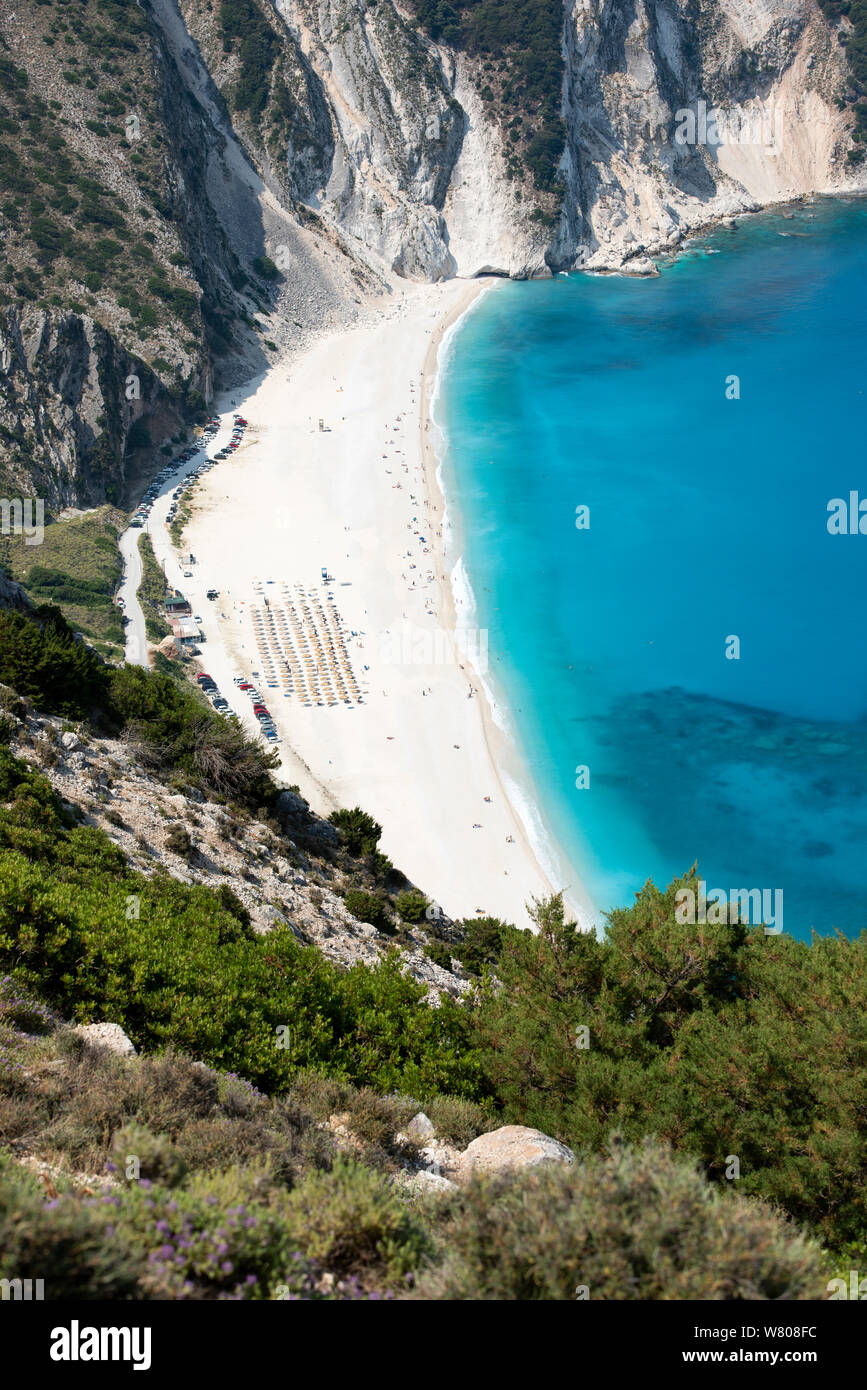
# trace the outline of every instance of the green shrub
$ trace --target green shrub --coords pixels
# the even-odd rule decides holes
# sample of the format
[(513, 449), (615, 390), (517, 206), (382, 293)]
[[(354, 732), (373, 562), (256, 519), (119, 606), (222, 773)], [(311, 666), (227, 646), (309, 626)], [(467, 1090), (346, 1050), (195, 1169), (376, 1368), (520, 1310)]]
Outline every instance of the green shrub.
[(114, 1211), (104, 1204), (86, 1207), (69, 1194), (46, 1202), (44, 1188), (0, 1150), (0, 1277), (10, 1279), (43, 1279), (45, 1300), (85, 1300), (128, 1299), (137, 1295), (138, 1262), (111, 1228)]
[(255, 272), (261, 277), (268, 280), (275, 280), (280, 278), (280, 272), (277, 266), (269, 257), (264, 255), (254, 258), (252, 265)]
[(192, 841), (189, 833), (186, 828), (180, 825), (174, 825), (170, 829), (165, 841), (165, 846), (169, 851), (183, 857), (188, 857), (192, 849)]
[(364, 1143), (388, 1152), (395, 1148), (394, 1136), (412, 1117), (416, 1109), (414, 1103), (397, 1096), (381, 1096), (367, 1086), (351, 1093), (345, 1108), (349, 1116), (349, 1129)]
[[(197, 885), (185, 885), (159, 873), (149, 879), (128, 869), (122, 853), (101, 830), (75, 825), (43, 778), (0, 746), (0, 809), (0, 971), (14, 976), (16, 987), (34, 992), (65, 1017), (86, 1021), (97, 1018), (118, 1022), (137, 1045), (149, 1051), (168, 1046), (245, 1077), (268, 1090), (285, 1090), (299, 1067), (316, 1068), (380, 1090), (404, 1090), (416, 1096), (445, 1091), (475, 1097), (481, 1080), (469, 1039), (470, 1018), (447, 1000), (436, 1010), (427, 1006), (425, 988), (402, 974), (400, 957), (392, 956), (375, 967), (339, 971), (312, 948), (299, 947), (290, 930), (278, 927), (264, 938), (254, 933), (234, 900)], [(138, 898), (139, 918), (127, 919), (129, 896)], [(142, 1114), (141, 1119), (158, 1134), (167, 1127)]]
[(350, 890), (345, 894), (344, 901), (347, 910), (359, 920), (379, 928), (385, 927), (389, 920), (388, 905), (386, 900), (378, 894), (373, 894), (359, 890)]
[(385, 1177), (345, 1159), (338, 1159), (331, 1172), (311, 1175), (287, 1198), (287, 1217), (291, 1243), (323, 1269), (342, 1278), (353, 1276), (365, 1287), (393, 1289), (403, 1284), (408, 1274), (417, 1267), (429, 1244), (423, 1228), (401, 1203)]
[(130, 1122), (115, 1132), (110, 1152), (110, 1161), (122, 1176), (154, 1182), (166, 1187), (174, 1187), (181, 1183), (186, 1175), (187, 1167), (185, 1160), (166, 1135), (155, 1135), (146, 1126), (136, 1122)]
[(399, 894), (395, 900), (395, 908), (400, 918), (405, 922), (412, 924), (416, 924), (424, 920), (429, 899), (417, 889), (410, 889)]
[(329, 821), (341, 831), (343, 840), (350, 854), (357, 856), (374, 853), (382, 832), (382, 827), (369, 815), (358, 807), (350, 809), (340, 809), (330, 814)]
[(430, 960), (441, 968), (448, 971), (452, 971), (452, 956), (450, 948), (446, 946), (443, 942), (436, 940), (427, 944), (424, 948), (424, 952)]
[(532, 1173), (477, 1180), (450, 1198), (450, 1218), (440, 1240), (441, 1263), (424, 1274), (417, 1294), (424, 1298), (488, 1300), (770, 1300), (817, 1299), (824, 1296), (826, 1279), (823, 1252), (772, 1209), (709, 1186), (694, 1164), (675, 1158), (665, 1147), (650, 1143), (637, 1150), (617, 1145), (609, 1155), (590, 1157), (570, 1168), (551, 1165)]
[(463, 1149), (478, 1136), (497, 1127), (499, 1122), (493, 1112), (474, 1102), (449, 1095), (430, 1096), (425, 1102), (424, 1109), (435, 1128), (437, 1137), (459, 1148)]
[(32, 699), (42, 711), (78, 718), (84, 717), (107, 693), (108, 673), (95, 655), (76, 638), (58, 609), (45, 606), (36, 609), (32, 617), (9, 611), (0, 611), (0, 682), (12, 686), (18, 693)]
[(462, 924), (464, 934), (463, 941), (458, 945), (451, 947), (452, 952), (470, 973), (480, 975), (485, 967), (494, 967), (500, 959), (506, 941), (512, 938), (518, 929), (492, 916), (482, 916), (471, 919), (465, 919)]
[(168, 1189), (143, 1183), (128, 1185), (114, 1214), (118, 1235), (139, 1260), (141, 1288), (146, 1296), (164, 1299), (262, 1299), (271, 1296), (280, 1283), (312, 1296), (312, 1281), (304, 1271), (290, 1273), (297, 1248), (292, 1246), (285, 1219), (268, 1198), (273, 1183), (266, 1167), (256, 1165), (242, 1171), (236, 1168), (221, 1174), (195, 1175), (184, 1189)]
[(855, 1076), (862, 1072), (867, 1045), (867, 933), (852, 941), (840, 936), (815, 939), (811, 944), (731, 923), (695, 925), (676, 921), (675, 898), (682, 887), (697, 886), (694, 872), (662, 891), (647, 883), (630, 909), (613, 911), (603, 940), (566, 922), (561, 898), (535, 905), (538, 932), (510, 934), (495, 970), (502, 985), (485, 985), (478, 1022), (483, 1067), (507, 1120), (537, 1127), (577, 1148), (599, 1150), (613, 1126), (634, 1142), (651, 1133), (700, 1158), (712, 1180), (724, 1182), (730, 1154), (740, 1158), (739, 1192), (776, 1203), (835, 1247), (859, 1238), (867, 1226), (867, 1194), (860, 1176), (867, 1165), (867, 1125)]

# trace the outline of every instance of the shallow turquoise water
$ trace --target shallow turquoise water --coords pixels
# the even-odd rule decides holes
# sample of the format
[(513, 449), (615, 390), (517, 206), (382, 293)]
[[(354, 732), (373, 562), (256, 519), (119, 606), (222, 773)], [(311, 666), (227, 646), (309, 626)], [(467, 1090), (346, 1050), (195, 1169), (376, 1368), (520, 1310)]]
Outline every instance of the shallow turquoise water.
[[(766, 214), (710, 236), (651, 280), (582, 277), (503, 285), (485, 297), (458, 332), (442, 382), (439, 417), (447, 436), (444, 480), (481, 626), (489, 630), (490, 681), (505, 706), (548, 830), (601, 911), (628, 902), (647, 877), (665, 883), (696, 860), (710, 887), (783, 889), (785, 929), (800, 937), (838, 927), (851, 935), (867, 924), (863, 882), (867, 841), (867, 535), (829, 535), (827, 502), (867, 487), (864, 445), (867, 404), (867, 204), (823, 201), (787, 217)], [(575, 528), (577, 506), (590, 507), (590, 529)], [(577, 766), (589, 767), (589, 789), (575, 788)], [(740, 638), (740, 659), (725, 658), (730, 636)], [(726, 382), (738, 377), (740, 399), (726, 399)]]

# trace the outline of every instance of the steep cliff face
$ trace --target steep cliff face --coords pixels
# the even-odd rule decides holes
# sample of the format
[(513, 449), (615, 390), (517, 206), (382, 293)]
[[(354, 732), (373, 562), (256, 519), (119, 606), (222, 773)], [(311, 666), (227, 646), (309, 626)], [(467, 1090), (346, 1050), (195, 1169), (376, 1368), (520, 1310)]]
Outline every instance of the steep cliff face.
[[(265, 246), (258, 196), (232, 178), (226, 149), (235, 144), (227, 114), (200, 102), (191, 76), (179, 68), (169, 29), (132, 0), (87, 0), (79, 6), (25, 5), (0, 15), (0, 73), (4, 79), (0, 129), (0, 153), (6, 198), (0, 205), (6, 264), (0, 295), (0, 482), (8, 493), (38, 491), (52, 508), (124, 500), (138, 472), (153, 472), (153, 450), (209, 401), (217, 377), (248, 375), (268, 361), (250, 319), (257, 308), (267, 308), (268, 287), (248, 264)], [(245, 226), (247, 266), (243, 266), (229, 231), (239, 219)], [(216, 207), (207, 184), (215, 165), (227, 171), (219, 184), (223, 202)], [(236, 217), (222, 219), (226, 203)]]
[(0, 15), (0, 166), (6, 195), (0, 213), (7, 267), (0, 289), (0, 491), (36, 489), (54, 506), (123, 502), (138, 476), (153, 469), (153, 450), (208, 404), (216, 387), (262, 372), (280, 349), (302, 345), (312, 333), (351, 322), (363, 302), (403, 278), (429, 280), (491, 272), (524, 277), (575, 267), (649, 274), (652, 256), (707, 221), (791, 196), (861, 187), (865, 178), (851, 142), (852, 104), (861, 89), (846, 66), (847, 18), (825, 18), (814, 0), (566, 0), (562, 15), (553, 0), (511, 0), (507, 23), (494, 1), (290, 0), (25, 0)]
[[(688, 231), (710, 220), (802, 194), (858, 188), (864, 175), (846, 160), (853, 118), (840, 102), (847, 89), (846, 59), (837, 34), (813, 0), (567, 0), (564, 14), (562, 111), (566, 140), (559, 166), (559, 216), (551, 216), (552, 201), (515, 158), (521, 107), (527, 87), (511, 83), (500, 102), (487, 85), (506, 69), (470, 46), (458, 51), (423, 35), (416, 10), (407, 15), (386, 0), (274, 0), (286, 49), (304, 80), (299, 108), (305, 111), (305, 171), (317, 174), (293, 189), (378, 267), (417, 279), (493, 271), (517, 277), (576, 267), (644, 273), (653, 269), (648, 256), (676, 244)], [(283, 180), (291, 183), (295, 146), (285, 146)]]
[(856, 187), (863, 180), (846, 161), (851, 119), (835, 105), (845, 90), (845, 63), (840, 45), (812, 0), (638, 0), (625, 5), (616, 0), (576, 0), (567, 21), (564, 107), (568, 137), (562, 165), (566, 186), (561, 226), (547, 256), (554, 267), (648, 269), (647, 255), (677, 243), (687, 230), (718, 217), (807, 193)]
[[(88, 501), (121, 501), (127, 482), (130, 459), (126, 452), (133, 422), (144, 415), (156, 440), (175, 430), (182, 421), (179, 411), (153, 371), (124, 349), (116, 338), (89, 315), (27, 305), (8, 308), (0, 313), (0, 390), (0, 424), (6, 447), (0, 480), (7, 495), (43, 497), (55, 509)], [(127, 399), (127, 390), (135, 391), (135, 399)]]

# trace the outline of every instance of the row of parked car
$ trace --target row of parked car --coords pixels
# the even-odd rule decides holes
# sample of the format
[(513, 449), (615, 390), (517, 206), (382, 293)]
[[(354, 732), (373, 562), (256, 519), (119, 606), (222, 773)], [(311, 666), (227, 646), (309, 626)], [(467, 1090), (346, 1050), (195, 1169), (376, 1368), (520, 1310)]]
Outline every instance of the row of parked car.
[(189, 446), (171, 462), (166, 464), (151, 482), (139, 506), (130, 523), (131, 527), (141, 528), (147, 520), (151, 509), (159, 494), (164, 483), (176, 473), (184, 463), (188, 461), (207, 446), (219, 429), (220, 422), (218, 417), (211, 417), (195, 445)]
[(260, 724), (264, 737), (270, 742), (279, 742), (279, 737), (273, 719), (265, 704), (259, 691), (243, 677), (235, 677), (234, 682), (237, 687), (250, 697), (253, 703), (253, 712)]
[(211, 701), (215, 709), (224, 712), (230, 709), (228, 701), (220, 695), (217, 684), (208, 673), (200, 673), (196, 678), (197, 682), (202, 690)]
[[(235, 677), (234, 682), (237, 687), (245, 692), (252, 699), (254, 715), (259, 722), (264, 737), (268, 742), (277, 743), (279, 739), (273, 719), (264, 703), (260, 694), (253, 685), (242, 677)], [(203, 672), (196, 677), (197, 683), (210, 700), (214, 708), (228, 717), (233, 717), (229, 703), (221, 694), (216, 682), (209, 674)]]
[(189, 489), (200, 475), (214, 467), (217, 461), (222, 459), (237, 448), (241, 440), (247, 421), (236, 415), (234, 419), (233, 433), (230, 443), (186, 475), (172, 495), (172, 501), (167, 516), (169, 526), (176, 515), (180, 499), (184, 492)]

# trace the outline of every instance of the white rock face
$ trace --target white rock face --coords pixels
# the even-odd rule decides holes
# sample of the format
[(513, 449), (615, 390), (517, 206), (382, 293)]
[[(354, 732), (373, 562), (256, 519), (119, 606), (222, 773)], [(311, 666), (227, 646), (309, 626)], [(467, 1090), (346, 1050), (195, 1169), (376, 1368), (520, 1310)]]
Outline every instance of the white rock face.
[[(276, 0), (276, 6), (321, 88), (334, 142), (320, 192), (308, 200), (375, 267), (420, 280), (493, 272), (520, 278), (573, 267), (655, 274), (649, 256), (673, 247), (691, 230), (718, 219), (805, 194), (863, 186), (865, 176), (846, 166), (849, 116), (834, 105), (846, 85), (842, 48), (812, 0), (700, 0), (640, 0), (626, 9), (616, 0), (573, 0), (567, 8), (564, 36), (565, 73), (562, 110), (567, 132), (561, 167), (566, 187), (561, 221), (553, 236), (531, 220), (533, 202), (506, 178), (502, 134), (485, 112), (468, 58), (427, 42), (416, 24), (386, 0), (367, 8), (347, 0)], [(720, 144), (699, 114), (723, 112)], [(681, 112), (697, 117), (692, 141)]]
[(546, 1163), (573, 1164), (576, 1156), (567, 1146), (535, 1129), (522, 1126), (506, 1126), (480, 1136), (471, 1142), (460, 1158), (460, 1176), (465, 1178), (472, 1173), (493, 1173), (531, 1168)]
[(405, 1129), (406, 1136), (418, 1144), (425, 1144), (435, 1136), (435, 1128), (427, 1115), (420, 1111), (410, 1120)]
[(105, 1048), (121, 1056), (127, 1057), (136, 1055), (136, 1050), (133, 1044), (119, 1025), (112, 1023), (103, 1022), (84, 1025), (79, 1025), (74, 1029), (92, 1045)]
[(836, 110), (833, 99), (844, 89), (844, 65), (836, 38), (810, 0), (704, 0), (697, 14), (687, 0), (639, 0), (628, 13), (614, 0), (575, 0), (566, 28), (566, 76), (564, 102), (567, 142), (562, 165), (567, 185), (562, 224), (548, 256), (555, 264), (643, 272), (635, 260), (676, 245), (685, 233), (718, 218), (810, 193), (854, 188), (865, 179), (845, 167), (849, 116)]

